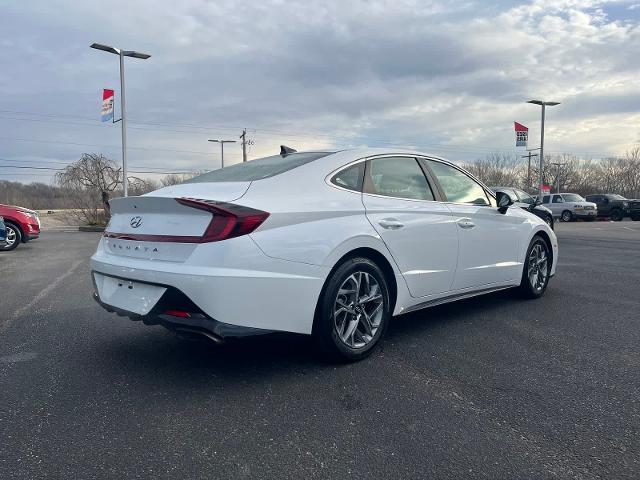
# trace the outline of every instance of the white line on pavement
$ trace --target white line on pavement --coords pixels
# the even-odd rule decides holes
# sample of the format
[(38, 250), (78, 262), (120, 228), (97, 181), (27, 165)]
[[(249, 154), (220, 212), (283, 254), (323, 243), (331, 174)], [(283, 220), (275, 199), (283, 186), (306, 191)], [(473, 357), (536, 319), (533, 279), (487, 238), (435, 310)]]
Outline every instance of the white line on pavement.
[(38, 302), (43, 299), (63, 281), (73, 273), (85, 260), (79, 260), (74, 262), (68, 271), (39, 292), (28, 304), (16, 310), (4, 323), (0, 323), (0, 333), (4, 333), (14, 320), (18, 318), (24, 313), (32, 308)]

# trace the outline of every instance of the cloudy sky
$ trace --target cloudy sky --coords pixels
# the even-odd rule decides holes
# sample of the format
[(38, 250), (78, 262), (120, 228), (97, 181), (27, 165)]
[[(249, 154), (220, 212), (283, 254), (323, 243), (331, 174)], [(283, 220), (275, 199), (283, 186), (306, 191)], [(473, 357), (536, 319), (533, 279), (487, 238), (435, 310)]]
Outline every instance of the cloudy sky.
[[(58, 169), (86, 152), (98, 152), (120, 160), (120, 126), (99, 122), (101, 88), (115, 88), (118, 117), (119, 87), (117, 56), (90, 49), (89, 44), (98, 42), (152, 54), (149, 60), (126, 59), (129, 160), (131, 170), (167, 172), (219, 168), (219, 149), (209, 138), (237, 139), (244, 126), (253, 142), (248, 158), (275, 153), (281, 143), (300, 149), (369, 146), (403, 146), (438, 154), (454, 160), (471, 160), (495, 151), (514, 152), (513, 120), (530, 126), (530, 147), (538, 146), (540, 108), (523, 102), (535, 97), (563, 102), (548, 111), (545, 146), (549, 152), (569, 152), (592, 157), (620, 154), (640, 143), (640, 0), (435, 1), (424, 0), (310, 1), (265, 0), (242, 2), (222, 0), (112, 0), (108, 1), (4, 0), (0, 9), (0, 179), (48, 182), (53, 170), (6, 168), (7, 164)], [(226, 161), (233, 164), (242, 158), (238, 143), (226, 147)]]

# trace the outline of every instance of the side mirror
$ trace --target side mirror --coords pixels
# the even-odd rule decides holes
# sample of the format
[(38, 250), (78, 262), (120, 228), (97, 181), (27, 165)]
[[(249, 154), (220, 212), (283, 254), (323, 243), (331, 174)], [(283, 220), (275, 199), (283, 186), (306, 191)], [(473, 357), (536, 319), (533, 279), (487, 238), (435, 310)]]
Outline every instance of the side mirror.
[(499, 212), (504, 214), (510, 206), (514, 203), (509, 195), (503, 192), (496, 192), (496, 198)]

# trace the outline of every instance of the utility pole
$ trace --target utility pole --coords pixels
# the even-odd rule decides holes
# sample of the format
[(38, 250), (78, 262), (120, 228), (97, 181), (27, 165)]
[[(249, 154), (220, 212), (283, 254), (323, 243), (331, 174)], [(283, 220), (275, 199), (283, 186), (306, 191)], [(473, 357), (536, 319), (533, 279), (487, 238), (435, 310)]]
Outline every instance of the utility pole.
[(531, 100), (526, 103), (529, 103), (539, 105), (542, 107), (541, 118), (541, 138), (540, 157), (539, 184), (538, 188), (539, 192), (539, 198), (541, 199), (543, 195), (543, 178), (544, 156), (544, 142), (545, 120), (545, 114), (546, 106), (555, 106), (560, 104), (560, 102), (550, 101), (535, 100)]
[(557, 189), (556, 193), (560, 194), (560, 167), (565, 164), (557, 162), (551, 162), (551, 165), (556, 165), (557, 167), (557, 177), (556, 181), (557, 185)]
[(246, 149), (246, 128), (244, 128), (242, 133), (239, 138), (242, 140), (242, 146), (243, 162), (246, 162), (247, 160)]
[(126, 119), (125, 96), (124, 62), (124, 57), (126, 56), (145, 60), (151, 57), (150, 55), (134, 51), (128, 51), (105, 45), (94, 43), (89, 47), (108, 52), (119, 56), (120, 76), (121, 92), (120, 90), (121, 104), (122, 152), (123, 172), (123, 185), (124, 197), (128, 197), (128, 183), (127, 162), (126, 139)]
[(540, 150), (536, 148), (534, 149), (527, 149), (528, 153), (527, 155), (523, 155), (522, 158), (528, 158), (527, 182), (527, 189), (531, 189), (531, 158), (539, 155), (537, 154), (530, 153), (534, 150)]
[(224, 144), (227, 143), (236, 143), (236, 141), (234, 140), (225, 140), (213, 139), (209, 139), (208, 142), (220, 143), (221, 147), (221, 168), (224, 168)]

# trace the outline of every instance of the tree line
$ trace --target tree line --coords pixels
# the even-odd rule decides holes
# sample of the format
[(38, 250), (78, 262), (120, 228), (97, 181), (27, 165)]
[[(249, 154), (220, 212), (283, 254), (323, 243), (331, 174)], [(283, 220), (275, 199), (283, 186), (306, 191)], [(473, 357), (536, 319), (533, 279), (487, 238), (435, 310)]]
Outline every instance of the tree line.
[[(635, 147), (623, 156), (598, 159), (581, 158), (573, 154), (546, 155), (543, 170), (543, 183), (552, 187), (553, 192), (557, 191), (558, 183), (561, 192), (570, 192), (585, 195), (596, 193), (616, 193), (628, 198), (640, 198), (640, 147)], [(474, 162), (469, 162), (462, 165), (469, 171), (489, 186), (511, 186), (520, 188), (531, 193), (537, 192), (539, 166), (535, 156), (529, 169), (527, 160), (514, 155), (494, 153)]]

